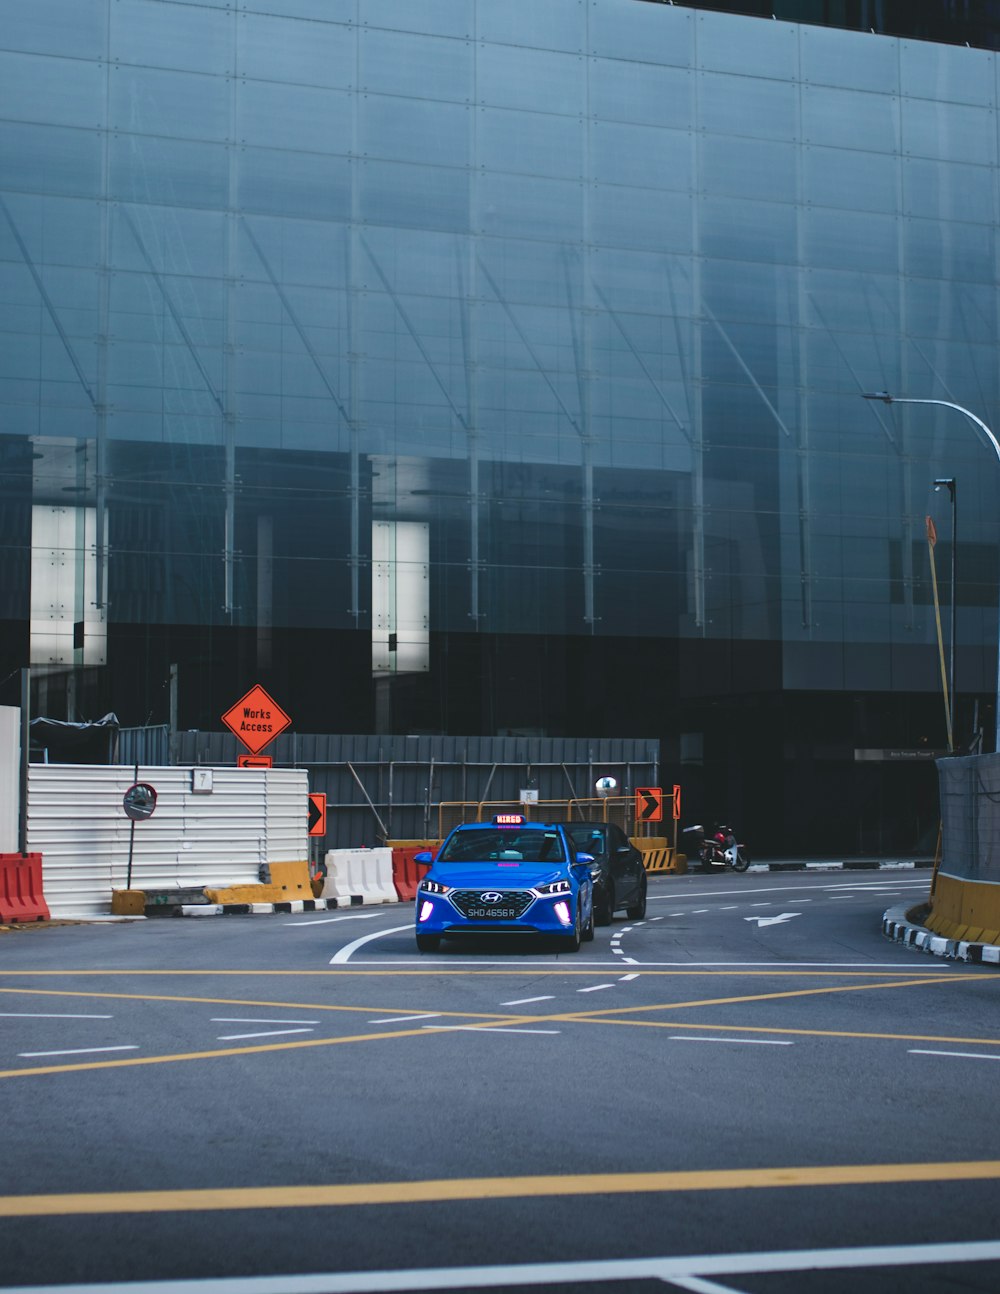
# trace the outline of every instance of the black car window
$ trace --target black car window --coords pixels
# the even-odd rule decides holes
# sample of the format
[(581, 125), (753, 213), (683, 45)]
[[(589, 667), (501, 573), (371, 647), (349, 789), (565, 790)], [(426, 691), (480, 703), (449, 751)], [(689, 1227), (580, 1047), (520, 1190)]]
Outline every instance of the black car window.
[(446, 843), (436, 862), (441, 863), (506, 861), (550, 862), (565, 863), (566, 853), (559, 831), (528, 830), (522, 831), (485, 826), (458, 831)]
[(604, 856), (607, 850), (607, 843), (604, 828), (581, 825), (576, 825), (568, 830), (576, 850), (590, 854), (596, 858)]

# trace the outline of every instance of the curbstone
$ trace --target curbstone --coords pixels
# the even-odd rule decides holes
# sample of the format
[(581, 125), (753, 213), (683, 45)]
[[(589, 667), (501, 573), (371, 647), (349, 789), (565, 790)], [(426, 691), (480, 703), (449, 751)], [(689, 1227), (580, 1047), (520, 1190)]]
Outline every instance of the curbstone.
[(907, 908), (900, 907), (887, 910), (883, 915), (882, 930), (884, 936), (907, 947), (914, 947), (928, 954), (976, 964), (1000, 964), (1000, 946), (950, 939), (940, 936), (925, 928), (913, 924), (907, 918)]

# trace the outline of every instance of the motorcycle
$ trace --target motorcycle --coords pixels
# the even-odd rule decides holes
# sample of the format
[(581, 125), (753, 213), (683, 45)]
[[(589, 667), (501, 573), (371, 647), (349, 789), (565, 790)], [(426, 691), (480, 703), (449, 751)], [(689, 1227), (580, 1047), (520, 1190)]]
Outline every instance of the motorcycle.
[(682, 835), (689, 838), (686, 845), (687, 855), (698, 857), (703, 872), (729, 867), (738, 872), (746, 871), (751, 861), (749, 852), (745, 844), (738, 841), (735, 833), (731, 827), (718, 823), (708, 835), (700, 823), (683, 830)]

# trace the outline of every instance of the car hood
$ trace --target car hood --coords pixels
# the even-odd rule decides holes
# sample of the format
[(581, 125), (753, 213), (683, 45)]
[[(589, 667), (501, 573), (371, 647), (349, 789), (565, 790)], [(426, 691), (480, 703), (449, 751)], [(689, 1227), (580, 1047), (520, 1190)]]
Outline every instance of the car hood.
[(514, 862), (484, 862), (480, 863), (451, 863), (434, 866), (428, 874), (430, 878), (453, 888), (478, 888), (487, 889), (528, 888), (568, 878), (570, 871), (568, 864), (559, 865), (540, 863)]

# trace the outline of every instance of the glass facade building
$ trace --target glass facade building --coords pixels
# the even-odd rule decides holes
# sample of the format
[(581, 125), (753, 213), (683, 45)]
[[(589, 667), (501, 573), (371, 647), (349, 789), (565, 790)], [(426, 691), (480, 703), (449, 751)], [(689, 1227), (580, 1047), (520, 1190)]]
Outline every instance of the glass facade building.
[[(757, 849), (883, 851), (933, 845), (937, 813), (934, 767), (919, 757), (946, 745), (927, 516), (935, 518), (946, 653), (949, 597), (957, 597), (957, 739), (994, 726), (1000, 465), (961, 416), (944, 408), (865, 403), (866, 390), (956, 401), (994, 426), (998, 405), (998, 60), (989, 50), (629, 0), (0, 0), (0, 703), (16, 704), (16, 669), (31, 662), (37, 708), (57, 719), (116, 713), (125, 725), (167, 721), (170, 667), (176, 666), (179, 727), (217, 730), (222, 711), (259, 681), (306, 732), (659, 736), (665, 780), (689, 786), (691, 812), (734, 816)], [(950, 498), (932, 483), (956, 481), (958, 585), (950, 588)]]

